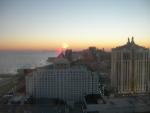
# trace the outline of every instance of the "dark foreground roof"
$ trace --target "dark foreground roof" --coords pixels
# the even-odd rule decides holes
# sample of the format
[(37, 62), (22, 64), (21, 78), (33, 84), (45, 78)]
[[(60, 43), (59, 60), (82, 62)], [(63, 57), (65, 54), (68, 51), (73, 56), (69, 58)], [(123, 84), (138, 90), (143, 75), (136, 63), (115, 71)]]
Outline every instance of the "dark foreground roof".
[(86, 95), (85, 98), (86, 102), (89, 104), (98, 104), (98, 100), (103, 98), (101, 96), (100, 94), (88, 94), (90, 95)]

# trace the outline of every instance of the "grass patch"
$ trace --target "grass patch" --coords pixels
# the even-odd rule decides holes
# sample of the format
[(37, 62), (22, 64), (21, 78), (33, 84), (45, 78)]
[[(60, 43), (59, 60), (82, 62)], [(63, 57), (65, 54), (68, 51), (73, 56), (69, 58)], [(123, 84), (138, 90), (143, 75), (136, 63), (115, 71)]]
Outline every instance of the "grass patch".
[(0, 86), (0, 95), (4, 95), (6, 93), (16, 85), (16, 83), (11, 80), (9, 83), (2, 86)]
[(16, 86), (14, 85), (19, 85), (20, 83), (21, 82), (25, 79), (24, 76), (25, 78), (24, 74), (20, 73), (18, 73), (14, 75), (12, 74), (0, 74), (0, 78), (11, 78), (9, 82), (7, 84), (0, 86), (0, 96), (4, 95), (5, 94), (10, 90)]

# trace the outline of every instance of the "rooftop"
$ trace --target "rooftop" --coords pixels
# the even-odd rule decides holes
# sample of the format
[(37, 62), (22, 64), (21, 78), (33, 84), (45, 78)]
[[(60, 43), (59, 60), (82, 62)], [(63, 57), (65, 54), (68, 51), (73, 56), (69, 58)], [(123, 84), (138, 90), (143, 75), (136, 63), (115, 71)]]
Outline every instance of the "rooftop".
[(53, 60), (53, 63), (56, 64), (69, 64), (69, 61), (65, 58), (57, 58)]
[(87, 96), (86, 94), (85, 99), (88, 104), (98, 104), (98, 100), (102, 100), (102, 98), (100, 94), (90, 94), (88, 95)]
[(131, 42), (129, 38), (128, 37), (128, 41), (125, 45), (116, 47), (115, 49), (119, 50), (122, 49), (130, 49), (128, 50), (133, 49), (145, 49), (143, 50), (147, 49), (147, 48), (137, 45), (134, 41), (134, 37), (132, 37)]
[[(107, 100), (106, 104), (104, 104), (105, 105), (114, 105), (118, 107), (128, 106), (132, 106), (135, 105), (133, 106), (144, 105), (150, 105), (149, 97), (145, 96), (146, 97), (140, 96), (142, 97), (119, 97), (107, 99)], [(85, 96), (86, 103), (89, 104), (95, 104), (99, 105), (97, 104), (103, 105), (103, 104), (101, 103), (98, 103), (98, 100), (103, 99), (99, 94), (91, 94), (93, 95), (89, 95)]]

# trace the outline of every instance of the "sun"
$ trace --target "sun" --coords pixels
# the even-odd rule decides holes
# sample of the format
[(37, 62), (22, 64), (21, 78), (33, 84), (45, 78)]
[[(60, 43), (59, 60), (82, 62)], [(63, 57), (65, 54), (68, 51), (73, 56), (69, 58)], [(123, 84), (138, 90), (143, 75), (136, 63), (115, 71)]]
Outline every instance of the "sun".
[(62, 46), (63, 49), (66, 49), (70, 46), (66, 43), (63, 43)]

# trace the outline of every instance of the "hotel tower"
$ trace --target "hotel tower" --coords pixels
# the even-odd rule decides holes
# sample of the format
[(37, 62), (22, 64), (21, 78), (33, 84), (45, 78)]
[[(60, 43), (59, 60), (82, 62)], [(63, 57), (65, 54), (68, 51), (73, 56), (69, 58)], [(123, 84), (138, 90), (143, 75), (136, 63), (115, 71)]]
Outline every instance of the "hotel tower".
[(150, 60), (149, 49), (143, 47), (136, 44), (135, 44), (134, 40), (133, 36), (131, 41), (131, 43), (129, 38), (127, 44), (112, 49), (111, 64), (111, 86), (115, 89), (116, 93), (121, 94), (129, 94), (146, 93), (150, 91)]

